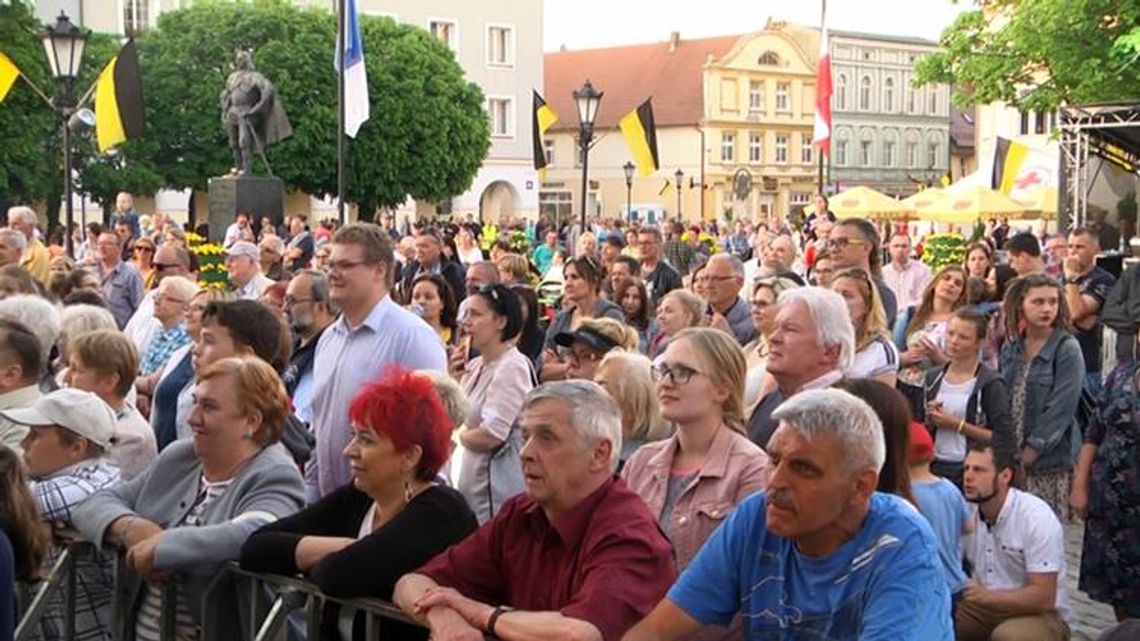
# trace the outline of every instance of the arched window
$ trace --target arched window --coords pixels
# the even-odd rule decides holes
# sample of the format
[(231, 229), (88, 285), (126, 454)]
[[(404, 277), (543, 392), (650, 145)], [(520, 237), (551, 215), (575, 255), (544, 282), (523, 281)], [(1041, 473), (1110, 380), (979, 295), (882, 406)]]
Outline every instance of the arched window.
[(884, 133), (882, 139), (881, 158), (883, 167), (895, 167), (897, 163), (897, 144), (898, 136), (894, 131), (889, 130)]
[(915, 168), (919, 167), (919, 139), (918, 134), (912, 130), (907, 132), (906, 136), (905, 159), (905, 165), (911, 168)]
[(863, 76), (860, 83), (859, 96), (859, 109), (863, 111), (870, 111), (871, 107), (872, 83), (870, 76)]
[(839, 129), (836, 133), (836, 139), (833, 154), (834, 161), (837, 166), (844, 166), (848, 164), (848, 134), (846, 129)]
[(835, 91), (837, 106), (839, 110), (847, 110), (847, 95), (848, 87), (847, 76), (844, 74), (839, 74), (836, 83), (836, 91)]
[(894, 78), (889, 77), (884, 79), (883, 100), (882, 108), (884, 112), (894, 112), (894, 99), (895, 93)]
[(766, 51), (759, 57), (758, 62), (759, 65), (765, 65), (776, 66), (780, 64), (780, 58), (774, 51)]

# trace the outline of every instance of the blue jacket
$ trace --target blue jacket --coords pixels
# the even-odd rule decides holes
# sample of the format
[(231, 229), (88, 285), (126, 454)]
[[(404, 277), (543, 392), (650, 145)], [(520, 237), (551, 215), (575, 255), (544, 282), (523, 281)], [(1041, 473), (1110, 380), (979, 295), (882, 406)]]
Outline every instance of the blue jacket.
[[(1077, 414), (1084, 375), (1083, 357), (1077, 340), (1064, 329), (1057, 328), (1030, 364), (1026, 382), (1026, 394), (1023, 425), (1024, 433), (1019, 449), (1027, 445), (1040, 453), (1040, 458), (1028, 469), (1036, 474), (1072, 470), (1081, 443), (1081, 437)], [(1014, 381), (1018, 364), (1024, 357), (1023, 337), (1009, 337), (1002, 347), (999, 358), (1000, 372), (1010, 390), (1011, 397), (1015, 394)]]

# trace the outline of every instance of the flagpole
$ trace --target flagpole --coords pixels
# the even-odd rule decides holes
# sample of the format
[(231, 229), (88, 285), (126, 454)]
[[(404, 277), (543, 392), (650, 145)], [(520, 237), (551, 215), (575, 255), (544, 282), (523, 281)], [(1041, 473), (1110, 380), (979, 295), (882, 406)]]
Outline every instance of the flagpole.
[[(824, 168), (824, 148), (821, 144), (819, 151), (818, 164), (818, 173), (817, 186), (819, 195), (825, 195)], [(821, 0), (821, 21), (820, 25), (821, 37), (825, 37), (826, 21), (826, 6), (827, 0)], [(828, 149), (830, 149), (830, 139), (831, 133), (829, 130), (828, 135)]]
[(339, 225), (343, 226), (346, 222), (345, 202), (346, 180), (345, 99), (345, 61), (347, 16), (346, 7), (347, 0), (339, 0), (338, 5), (338, 69), (338, 115), (337, 138), (337, 197), (338, 219)]

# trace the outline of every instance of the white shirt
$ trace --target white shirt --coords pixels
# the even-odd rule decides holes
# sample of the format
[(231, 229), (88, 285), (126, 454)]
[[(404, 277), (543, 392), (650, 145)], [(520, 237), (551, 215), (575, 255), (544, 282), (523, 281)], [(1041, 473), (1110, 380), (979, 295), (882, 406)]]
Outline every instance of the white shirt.
[(848, 370), (847, 375), (852, 378), (870, 378), (889, 373), (893, 374), (897, 373), (899, 366), (899, 359), (897, 347), (889, 340), (881, 336), (876, 336), (874, 340), (855, 354), (852, 365)]
[(932, 278), (932, 273), (929, 267), (920, 261), (912, 259), (908, 261), (907, 266), (901, 269), (892, 261), (882, 266), (882, 279), (895, 294), (897, 301), (897, 309), (901, 312), (911, 306), (916, 306), (921, 302), (923, 291)]
[(1023, 588), (1028, 584), (1027, 573), (1057, 573), (1056, 610), (1065, 621), (1071, 623), (1072, 617), (1068, 599), (1063, 527), (1049, 505), (1034, 495), (1011, 488), (992, 529), (980, 518), (977, 505), (970, 505), (970, 518), (975, 522), (975, 532), (962, 537), (963, 552), (974, 568), (972, 578), (986, 589), (1011, 590)]
[[(970, 397), (973, 393), (978, 378), (974, 377), (962, 383), (952, 384), (943, 377), (936, 400), (942, 403), (942, 411), (959, 419), (964, 419)], [(956, 428), (948, 428), (939, 426), (935, 434), (934, 451), (935, 460), (959, 463), (965, 460), (967, 449), (967, 440), (964, 434), (959, 434)]]
[(258, 301), (265, 289), (274, 284), (274, 281), (258, 271), (245, 286), (234, 289), (235, 297), (240, 300), (249, 300)]
[(162, 329), (162, 323), (154, 317), (154, 299), (157, 289), (148, 292), (141, 301), (138, 307), (127, 323), (123, 330), (124, 335), (133, 342), (140, 356), (147, 352), (152, 342)]

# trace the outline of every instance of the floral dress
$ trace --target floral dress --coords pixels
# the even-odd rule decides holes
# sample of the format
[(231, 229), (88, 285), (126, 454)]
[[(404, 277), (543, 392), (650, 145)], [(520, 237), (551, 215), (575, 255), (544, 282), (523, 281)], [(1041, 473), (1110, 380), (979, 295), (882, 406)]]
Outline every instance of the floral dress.
[[(1029, 469), (1025, 473), (1024, 490), (1044, 500), (1055, 512), (1062, 524), (1071, 523), (1069, 500), (1071, 488), (1072, 474), (1069, 470), (1039, 474)], [(1025, 411), (1029, 365), (1029, 359), (1023, 359), (1017, 366), (1011, 392), (1011, 405), (1015, 436), (1015, 442), (1024, 448), (1025, 440)]]
[(1140, 371), (1137, 363), (1120, 364), (1108, 377), (1098, 407), (1097, 419), (1090, 424), (1084, 442), (1098, 447), (1091, 471), (1089, 489), (1089, 517), (1086, 524), (1081, 560), (1079, 587), (1094, 599), (1128, 611), (1130, 617), (1140, 617), (1140, 399), (1137, 395), (1137, 375)]

